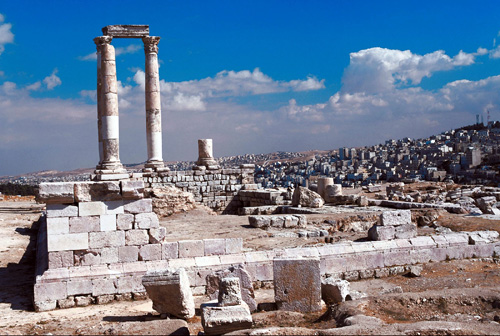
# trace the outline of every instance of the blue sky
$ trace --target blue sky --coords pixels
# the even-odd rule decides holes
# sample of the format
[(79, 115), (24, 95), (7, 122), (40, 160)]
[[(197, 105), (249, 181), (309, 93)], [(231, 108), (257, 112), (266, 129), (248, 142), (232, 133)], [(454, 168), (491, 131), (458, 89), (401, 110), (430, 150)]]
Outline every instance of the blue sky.
[[(94, 37), (101, 35), (101, 28), (110, 24), (150, 24), (150, 34), (159, 36), (160, 77), (162, 81), (163, 155), (165, 161), (197, 159), (197, 138), (214, 138), (214, 156), (332, 148), (377, 144), (389, 138), (422, 137), (474, 122), (476, 114), (491, 113), (492, 119), (500, 120), (500, 1), (376, 1), (105, 1), (1, 1), (0, 9), (0, 175), (15, 175), (37, 170), (64, 170), (95, 166), (98, 160), (95, 99), (96, 69)], [(142, 41), (138, 39), (116, 39), (112, 42), (117, 51), (117, 67), (120, 84), (120, 153), (123, 164), (146, 161), (143, 77), (144, 61)]]

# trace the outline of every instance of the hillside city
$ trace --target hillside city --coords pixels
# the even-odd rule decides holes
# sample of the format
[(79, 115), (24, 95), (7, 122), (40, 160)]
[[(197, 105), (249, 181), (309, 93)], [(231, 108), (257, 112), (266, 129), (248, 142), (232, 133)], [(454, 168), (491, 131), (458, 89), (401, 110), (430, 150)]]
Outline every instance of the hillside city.
[[(345, 187), (371, 185), (383, 182), (413, 182), (421, 180), (434, 181), (452, 181), (456, 183), (498, 186), (500, 179), (498, 172), (500, 163), (500, 122), (491, 122), (486, 126), (477, 124), (448, 131), (422, 139), (405, 138), (397, 140), (391, 139), (375, 146), (352, 148), (346, 147), (328, 151), (312, 151), (308, 153), (280, 152), (265, 154), (249, 154), (216, 158), (220, 166), (228, 168), (250, 163), (255, 164), (255, 182), (266, 188), (304, 186), (308, 181), (320, 176), (333, 177), (336, 184), (341, 184)], [(45, 172), (13, 177), (9, 176), (0, 177), (0, 191), (7, 193), (5, 186), (35, 186), (42, 182), (69, 181), (88, 181), (90, 169), (77, 173)], [(189, 170), (194, 166), (195, 161), (180, 161), (166, 164), (172, 170)], [(140, 171), (142, 165), (126, 165), (130, 171)]]

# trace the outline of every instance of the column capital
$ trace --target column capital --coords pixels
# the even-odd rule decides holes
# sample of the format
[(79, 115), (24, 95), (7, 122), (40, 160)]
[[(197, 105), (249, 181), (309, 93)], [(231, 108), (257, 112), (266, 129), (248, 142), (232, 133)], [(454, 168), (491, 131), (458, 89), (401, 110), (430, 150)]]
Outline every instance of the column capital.
[(110, 44), (112, 41), (113, 37), (109, 36), (99, 36), (93, 39), (93, 40), (96, 45), (98, 48), (102, 45), (106, 44)]
[(160, 37), (156, 36), (147, 36), (142, 38), (143, 44), (144, 42), (144, 47), (145, 53), (158, 53), (158, 44), (160, 40)]

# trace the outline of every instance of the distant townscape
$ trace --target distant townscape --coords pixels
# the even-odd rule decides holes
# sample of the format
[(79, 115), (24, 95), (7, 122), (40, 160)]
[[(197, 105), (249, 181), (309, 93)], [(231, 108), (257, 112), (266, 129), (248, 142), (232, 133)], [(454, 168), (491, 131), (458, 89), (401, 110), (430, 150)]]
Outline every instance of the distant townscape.
[[(313, 181), (320, 176), (333, 177), (336, 184), (341, 184), (345, 187), (372, 185), (384, 182), (413, 182), (421, 180), (434, 181), (452, 181), (459, 183), (497, 186), (500, 182), (499, 172), (500, 158), (500, 122), (496, 121), (486, 126), (477, 124), (448, 131), (422, 139), (405, 138), (397, 140), (391, 139), (375, 146), (353, 148), (347, 147), (326, 151), (315, 150), (307, 152), (279, 152), (264, 154), (249, 154), (216, 158), (217, 163), (225, 169), (251, 163), (255, 164), (255, 182), (266, 188), (304, 186), (309, 180)], [(42, 182), (73, 181), (87, 181), (93, 169), (89, 168), (68, 172), (49, 171), (39, 172), (18, 176), (8, 176), (0, 177), (0, 192), (8, 193), (30, 194), (35, 186)], [(177, 162), (166, 162), (166, 166), (175, 171), (189, 170), (195, 165), (195, 161), (179, 161)], [(142, 168), (143, 164), (128, 164), (126, 169), (139, 172)]]

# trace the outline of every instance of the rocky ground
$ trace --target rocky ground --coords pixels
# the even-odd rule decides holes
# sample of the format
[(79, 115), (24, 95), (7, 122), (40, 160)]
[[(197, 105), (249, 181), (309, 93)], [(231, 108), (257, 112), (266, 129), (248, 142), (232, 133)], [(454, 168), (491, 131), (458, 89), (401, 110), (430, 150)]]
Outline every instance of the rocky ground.
[[(500, 334), (500, 266), (492, 260), (465, 260), (426, 264), (420, 277), (412, 278), (403, 275), (351, 282), (351, 288), (358, 292), (354, 300), (330, 307), (324, 306), (322, 311), (314, 314), (272, 311), (273, 290), (265, 287), (256, 291), (257, 301), (269, 310), (253, 314), (254, 329), (237, 332), (243, 334), (306, 334), (317, 335), (340, 334), (465, 334)], [(0, 334), (140, 334), (197, 333), (202, 330), (199, 315), (190, 321), (161, 319), (154, 311), (150, 300), (115, 302), (105, 305), (35, 313), (31, 301), (34, 272), (37, 223), (42, 206), (29, 199), (14, 198), (0, 202)], [(167, 228), (168, 240), (192, 239), (218, 237), (244, 237), (244, 249), (253, 250), (309, 245), (323, 243), (324, 237), (305, 238), (289, 235), (283, 230), (266, 230), (251, 228), (246, 217), (213, 215), (203, 209), (197, 209), (163, 219), (161, 224)], [(347, 207), (337, 213), (325, 215), (307, 215), (309, 228), (325, 228), (338, 240), (353, 240), (366, 238), (362, 223), (374, 221), (380, 209)], [(419, 234), (433, 234), (437, 228), (447, 227), (455, 231), (493, 230), (500, 231), (500, 220), (490, 216), (470, 216), (439, 212), (431, 227), (419, 227)], [(208, 299), (196, 297), (197, 306)]]

